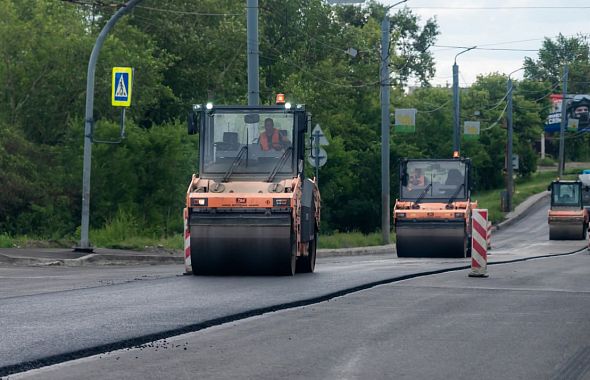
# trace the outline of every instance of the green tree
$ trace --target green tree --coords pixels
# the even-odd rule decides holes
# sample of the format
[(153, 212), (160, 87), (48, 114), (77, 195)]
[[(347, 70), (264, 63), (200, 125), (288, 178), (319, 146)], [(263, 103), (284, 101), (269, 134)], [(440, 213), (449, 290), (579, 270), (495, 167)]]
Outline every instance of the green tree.
[(588, 93), (590, 88), (588, 81), (590, 74), (590, 48), (587, 35), (580, 35), (572, 37), (567, 37), (560, 34), (555, 39), (545, 38), (539, 51), (537, 60), (526, 56), (524, 61), (525, 73), (525, 78), (548, 82), (554, 85), (555, 92), (561, 92), (563, 77), (563, 67), (566, 62), (569, 68), (568, 93)]

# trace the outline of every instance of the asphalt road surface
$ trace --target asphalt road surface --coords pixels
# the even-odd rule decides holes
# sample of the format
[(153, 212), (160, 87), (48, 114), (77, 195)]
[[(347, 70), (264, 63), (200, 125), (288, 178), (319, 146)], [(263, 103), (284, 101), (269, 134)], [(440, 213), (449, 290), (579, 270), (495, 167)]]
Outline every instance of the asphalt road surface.
[[(182, 267), (131, 268), (108, 269), (56, 268), (0, 268), (0, 375), (60, 363), (18, 375), (27, 378), (236, 378), (380, 378), (471, 377), (542, 378), (571, 374), (570, 378), (589, 376), (586, 363), (590, 363), (590, 326), (587, 321), (590, 308), (590, 256), (584, 249), (585, 241), (549, 242), (545, 206), (538, 206), (528, 217), (497, 234), (490, 260), (489, 279), (467, 278), (469, 260), (398, 259), (391, 255), (321, 259), (315, 274), (290, 277), (208, 277), (177, 276)], [(3, 286), (15, 282), (28, 283), (23, 290), (16, 286)], [(563, 255), (531, 260), (534, 256)]]

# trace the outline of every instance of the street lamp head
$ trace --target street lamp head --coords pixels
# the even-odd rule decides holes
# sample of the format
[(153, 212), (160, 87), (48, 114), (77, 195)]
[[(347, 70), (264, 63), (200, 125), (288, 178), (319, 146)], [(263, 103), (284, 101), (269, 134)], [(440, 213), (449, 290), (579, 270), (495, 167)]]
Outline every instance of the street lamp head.
[(511, 79), (511, 75), (518, 71), (526, 69), (524, 68), (526, 67), (521, 67), (513, 71), (508, 74), (508, 79)]
[(387, 7), (385, 10), (385, 16), (387, 16), (388, 11), (396, 6), (406, 2), (409, 0), (402, 0), (404, 1), (400, 1), (392, 5)]
[(476, 46), (471, 46), (473, 47), (464, 48), (466, 49), (456, 54), (454, 60), (454, 64), (456, 64), (457, 57), (462, 54), (474, 49), (478, 47)]

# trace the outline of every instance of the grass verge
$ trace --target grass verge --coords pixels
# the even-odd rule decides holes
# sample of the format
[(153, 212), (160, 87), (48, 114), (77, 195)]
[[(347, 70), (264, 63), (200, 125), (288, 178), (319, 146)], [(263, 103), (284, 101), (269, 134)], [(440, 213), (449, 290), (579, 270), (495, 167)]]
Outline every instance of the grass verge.
[(184, 242), (181, 232), (168, 237), (163, 237), (154, 235), (150, 236), (144, 235), (141, 230), (136, 219), (130, 213), (120, 212), (101, 229), (90, 231), (90, 240), (94, 246), (115, 249), (142, 250), (147, 250), (163, 248), (165, 249), (182, 250)]
[[(319, 244), (318, 248), (323, 249), (353, 248), (354, 247), (373, 246), (377, 246), (382, 244), (381, 232), (363, 234), (360, 232), (349, 232), (345, 233), (341, 232), (337, 232), (329, 235), (320, 235), (318, 240)], [(390, 236), (390, 241), (395, 243), (395, 234), (391, 233)]]
[(14, 241), (14, 239), (7, 234), (6, 233), (2, 233), (1, 235), (0, 233), (0, 248), (11, 248), (15, 246)]

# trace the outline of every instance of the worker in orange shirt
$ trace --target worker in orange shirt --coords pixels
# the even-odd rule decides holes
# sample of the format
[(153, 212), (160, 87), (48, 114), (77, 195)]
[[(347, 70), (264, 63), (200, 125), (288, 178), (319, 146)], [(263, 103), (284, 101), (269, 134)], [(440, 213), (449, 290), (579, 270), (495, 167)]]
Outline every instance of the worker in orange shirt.
[(281, 135), (278, 129), (274, 127), (274, 122), (272, 118), (265, 118), (264, 125), (265, 131), (260, 134), (259, 139), (259, 143), (263, 151), (268, 151), (272, 149), (276, 150), (280, 150), (291, 144), (288, 138), (289, 137)]

